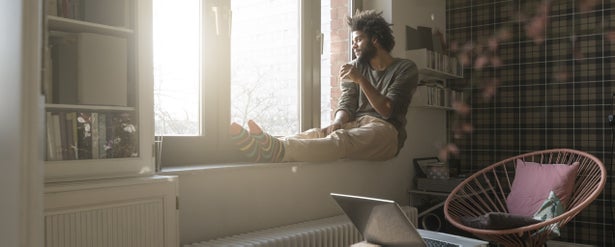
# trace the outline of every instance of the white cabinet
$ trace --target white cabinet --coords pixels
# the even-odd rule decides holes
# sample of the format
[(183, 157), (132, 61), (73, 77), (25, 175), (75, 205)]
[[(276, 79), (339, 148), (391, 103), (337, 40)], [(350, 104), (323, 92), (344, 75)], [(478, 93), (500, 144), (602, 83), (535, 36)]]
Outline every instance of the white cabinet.
[(46, 16), (43, 28), (43, 74), (42, 87), (45, 94), (45, 179), (50, 182), (153, 175), (154, 171), (151, 146), (153, 142), (153, 70), (152, 65), (151, 0), (45, 0)]

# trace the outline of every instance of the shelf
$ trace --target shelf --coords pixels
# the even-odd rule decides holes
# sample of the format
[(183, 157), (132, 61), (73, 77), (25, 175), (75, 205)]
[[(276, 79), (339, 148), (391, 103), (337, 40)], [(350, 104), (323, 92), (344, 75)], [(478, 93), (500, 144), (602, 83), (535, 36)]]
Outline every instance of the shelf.
[(420, 68), (419, 71), (420, 75), (424, 77), (424, 79), (455, 79), (464, 78), (461, 76), (441, 71), (436, 70), (429, 68)]
[(76, 32), (86, 32), (102, 34), (123, 37), (128, 37), (133, 35), (134, 31), (130, 29), (121, 27), (117, 27), (105, 25), (83, 21), (73, 19), (54, 16), (48, 14), (47, 18), (47, 22), (50, 29), (55, 31)]
[(425, 49), (417, 49), (415, 50), (410, 50), (406, 51), (406, 57), (415, 62), (419, 70), (420, 80), (434, 79), (438, 80), (455, 79), (463, 78), (463, 68), (456, 58)]
[(43, 27), (42, 89), (45, 95), (45, 182), (81, 181), (108, 178), (147, 176), (155, 174), (152, 156), (153, 130), (152, 88), (150, 84), (152, 75), (151, 60), (152, 21), (151, 16), (152, 8), (150, 0), (68, 1), (69, 6), (58, 6), (58, 1), (46, 0), (42, 3), (46, 6)]
[(453, 110), (452, 106), (453, 102), (463, 100), (463, 92), (452, 90), (442, 85), (420, 84), (417, 88), (410, 105), (410, 107), (415, 107), (426, 108), (444, 110)]
[(408, 192), (412, 194), (417, 194), (428, 195), (439, 196), (446, 197), (450, 194), (449, 193), (441, 192), (428, 191), (418, 190), (409, 190)]
[(46, 104), (45, 107), (46, 110), (77, 110), (100, 111), (135, 111), (135, 107), (113, 106), (88, 105), (82, 105), (62, 104)]
[(423, 108), (430, 109), (443, 110), (450, 111), (455, 110), (451, 107), (447, 107), (434, 105), (410, 105), (410, 107), (415, 108)]
[(146, 176), (156, 174), (152, 168), (139, 164), (138, 160), (144, 160), (144, 158), (125, 157), (125, 158), (92, 159), (70, 160), (65, 160), (45, 161), (46, 170), (45, 171), (46, 178), (44, 183), (50, 183), (74, 181), (89, 181), (112, 178), (135, 177), (134, 170), (138, 170), (137, 176)]

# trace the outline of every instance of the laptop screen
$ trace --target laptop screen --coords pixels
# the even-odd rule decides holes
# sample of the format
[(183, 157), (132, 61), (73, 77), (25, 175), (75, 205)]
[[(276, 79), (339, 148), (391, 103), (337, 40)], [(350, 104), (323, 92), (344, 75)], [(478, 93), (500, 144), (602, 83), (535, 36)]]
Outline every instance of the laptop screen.
[(333, 193), (330, 193), (332, 197), (359, 231), (367, 242), (385, 246), (426, 246), (423, 240), (413, 224), (410, 221), (396, 202), (390, 200)]

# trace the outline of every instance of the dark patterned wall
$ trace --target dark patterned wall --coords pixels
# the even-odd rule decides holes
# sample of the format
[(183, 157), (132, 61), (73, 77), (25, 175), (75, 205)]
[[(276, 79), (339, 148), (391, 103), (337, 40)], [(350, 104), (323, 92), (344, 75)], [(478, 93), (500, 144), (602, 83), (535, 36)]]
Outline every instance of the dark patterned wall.
[[(468, 44), (473, 44), (471, 60), (466, 66), (464, 79), (451, 82), (454, 86), (465, 91), (467, 96), (466, 101), (471, 107), (471, 112), (467, 117), (451, 114), (451, 128), (460, 122), (470, 122), (474, 130), (460, 139), (451, 138), (459, 147), (462, 172), (471, 173), (502, 159), (525, 152), (554, 148), (572, 148), (588, 152), (603, 160), (609, 172), (608, 182), (612, 184), (612, 140), (613, 130), (607, 124), (607, 115), (613, 114), (612, 100), (615, 87), (615, 51), (615, 0), (605, 1), (598, 0), (596, 5), (591, 5), (592, 1), (570, 0), (553, 0), (548, 11), (546, 27), (537, 37), (544, 37), (543, 42), (529, 37), (537, 29), (526, 30), (524, 22), (518, 20), (520, 15), (533, 16), (544, 1), (508, 0), (504, 1), (470, 0), (447, 0), (447, 35), (450, 44), (456, 44), (458, 49)], [(569, 223), (558, 240), (600, 246), (614, 246), (611, 230), (613, 226), (611, 192), (602, 194), (594, 203)], [(501, 60), (501, 65), (488, 64), (484, 66), (476, 64), (476, 60), (485, 54)], [(499, 37), (503, 32), (511, 35), (499, 42), (496, 50), (489, 50), (489, 38)], [(495, 95), (484, 92), (495, 84)], [(606, 189), (613, 189), (609, 183)]]

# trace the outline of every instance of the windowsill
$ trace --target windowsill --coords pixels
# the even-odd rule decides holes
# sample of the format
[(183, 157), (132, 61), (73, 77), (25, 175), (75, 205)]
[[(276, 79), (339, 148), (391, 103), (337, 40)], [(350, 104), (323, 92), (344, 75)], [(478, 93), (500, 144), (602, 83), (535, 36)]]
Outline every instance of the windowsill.
[(391, 160), (387, 161), (369, 161), (359, 160), (341, 159), (341, 160), (322, 162), (294, 162), (272, 163), (238, 163), (218, 164), (196, 165), (182, 166), (162, 168), (162, 170), (156, 174), (159, 175), (179, 175), (194, 174), (204, 172), (211, 172), (231, 169), (262, 168), (268, 169), (275, 168), (290, 168), (294, 173), (300, 166), (304, 166), (308, 165), (313, 166), (337, 164), (339, 165), (344, 164), (353, 164), (358, 165), (363, 164), (365, 165), (382, 164), (391, 162)]
[(228, 164), (216, 164), (198, 165), (180, 166), (163, 168), (158, 174), (161, 175), (188, 173), (202, 171), (208, 171), (224, 169), (230, 169), (250, 167), (267, 167), (285, 165), (292, 164), (290, 163), (230, 163)]

